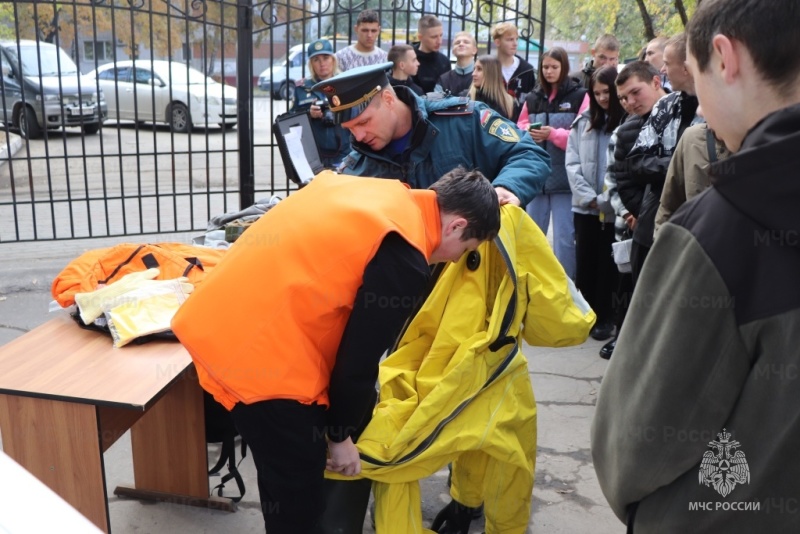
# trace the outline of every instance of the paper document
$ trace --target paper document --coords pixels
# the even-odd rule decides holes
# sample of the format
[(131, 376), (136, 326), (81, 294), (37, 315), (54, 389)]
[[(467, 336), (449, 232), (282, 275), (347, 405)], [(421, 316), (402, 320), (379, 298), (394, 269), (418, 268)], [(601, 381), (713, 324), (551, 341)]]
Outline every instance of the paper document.
[(302, 126), (293, 126), (288, 133), (283, 136), (286, 143), (291, 162), (297, 174), (300, 181), (305, 184), (311, 181), (314, 176), (313, 172), (306, 157), (302, 143), (303, 130)]

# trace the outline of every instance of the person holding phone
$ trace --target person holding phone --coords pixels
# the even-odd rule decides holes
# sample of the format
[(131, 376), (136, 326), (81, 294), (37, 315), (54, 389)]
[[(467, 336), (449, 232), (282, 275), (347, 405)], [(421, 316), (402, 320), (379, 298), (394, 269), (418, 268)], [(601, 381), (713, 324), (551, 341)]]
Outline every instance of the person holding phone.
[(320, 91), (313, 91), (312, 87), (317, 83), (330, 78), (339, 73), (337, 59), (333, 51), (333, 46), (331, 42), (324, 39), (320, 39), (309, 44), (306, 54), (308, 58), (308, 64), (307, 69), (310, 76), (297, 82), (295, 93), (295, 101), (294, 112), (306, 111), (309, 116), (312, 130), (322, 163), (327, 168), (336, 168), (350, 151), (350, 134), (339, 125), (335, 123), (326, 95)]
[(575, 245), (575, 233), (572, 212), (572, 195), (565, 165), (566, 150), (570, 127), (577, 115), (587, 91), (569, 76), (569, 61), (567, 53), (563, 48), (555, 47), (544, 53), (540, 68), (538, 85), (526, 98), (517, 124), (520, 129), (528, 131), (533, 140), (548, 152), (551, 159), (552, 171), (546, 182), (543, 193), (535, 198), (527, 207), (527, 211), (544, 233), (548, 231), (551, 215), (553, 219), (553, 236), (554, 252), (569, 277), (574, 280), (576, 268)]

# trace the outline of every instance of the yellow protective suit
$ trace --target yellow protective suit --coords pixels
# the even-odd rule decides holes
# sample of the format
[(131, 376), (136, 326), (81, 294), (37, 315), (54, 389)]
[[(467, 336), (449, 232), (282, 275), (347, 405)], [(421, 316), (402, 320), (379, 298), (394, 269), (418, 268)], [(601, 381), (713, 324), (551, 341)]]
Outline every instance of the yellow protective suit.
[(453, 462), (451, 495), (460, 503), (474, 508), (484, 502), (487, 534), (524, 533), (529, 520), (536, 452), (536, 408), (526, 361), (520, 346), (522, 338), (531, 345), (559, 347), (583, 343), (595, 321), (595, 314), (565, 274), (541, 231), (523, 210), (513, 206), (503, 206), (501, 232), (495, 241), (482, 244), (477, 252), (480, 261), (476, 267), (474, 254), (446, 267), (423, 306), (407, 326), (395, 349), (379, 367), (380, 398), (372, 419), (357, 443), (362, 459), (362, 476), (375, 481), (376, 525), (378, 534), (405, 534), (431, 532), (422, 526), (419, 481)]

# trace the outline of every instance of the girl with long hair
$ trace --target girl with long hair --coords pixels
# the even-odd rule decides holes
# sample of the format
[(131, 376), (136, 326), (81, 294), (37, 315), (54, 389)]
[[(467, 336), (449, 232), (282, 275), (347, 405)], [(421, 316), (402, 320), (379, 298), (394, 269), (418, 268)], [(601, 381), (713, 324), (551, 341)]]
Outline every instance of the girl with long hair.
[(612, 244), (615, 240), (614, 223), (614, 210), (603, 195), (609, 142), (612, 133), (626, 114), (618, 98), (615, 82), (617, 74), (617, 67), (607, 66), (595, 71), (590, 79), (589, 96), (589, 107), (575, 121), (569, 134), (565, 163), (572, 194), (572, 209), (574, 220), (576, 251), (576, 285), (597, 315), (597, 321), (590, 334), (594, 339), (603, 340), (610, 338), (614, 332), (615, 298), (619, 284), (619, 273), (612, 257)]
[(506, 91), (500, 63), (496, 57), (489, 55), (479, 56), (476, 61), (472, 76), (473, 81), (468, 91), (468, 95), (471, 100), (484, 102), (491, 108), (506, 118), (516, 121), (517, 110), (514, 99)]
[(575, 234), (571, 206), (571, 190), (565, 166), (565, 156), (570, 127), (577, 115), (587, 91), (576, 81), (569, 77), (569, 61), (567, 53), (563, 48), (555, 47), (542, 54), (538, 76), (538, 85), (526, 98), (517, 125), (524, 131), (529, 131), (532, 138), (550, 154), (552, 171), (545, 184), (544, 190), (527, 207), (527, 211), (543, 232), (547, 233), (552, 213), (554, 252), (568, 276), (575, 279)]

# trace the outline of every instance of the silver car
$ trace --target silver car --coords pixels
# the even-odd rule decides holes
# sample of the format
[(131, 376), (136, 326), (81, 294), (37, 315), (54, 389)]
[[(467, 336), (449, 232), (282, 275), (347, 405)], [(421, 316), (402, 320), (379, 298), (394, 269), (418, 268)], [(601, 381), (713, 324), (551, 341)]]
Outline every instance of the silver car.
[(63, 50), (52, 44), (27, 40), (14, 41), (0, 41), (0, 99), (2, 103), (0, 122), (18, 129), (27, 140), (42, 137), (46, 130), (62, 127), (79, 127), (87, 134), (96, 134), (106, 119), (107, 110), (102, 91), (98, 92), (93, 79), (81, 76), (76, 65)]
[(218, 125), (224, 129), (231, 129), (237, 124), (237, 88), (219, 83), (183, 63), (158, 60), (139, 60), (135, 61), (120, 61), (104, 65), (87, 75), (96, 80), (105, 95), (110, 119), (144, 122), (161, 122), (169, 124), (173, 132), (189, 132), (195, 126)]

